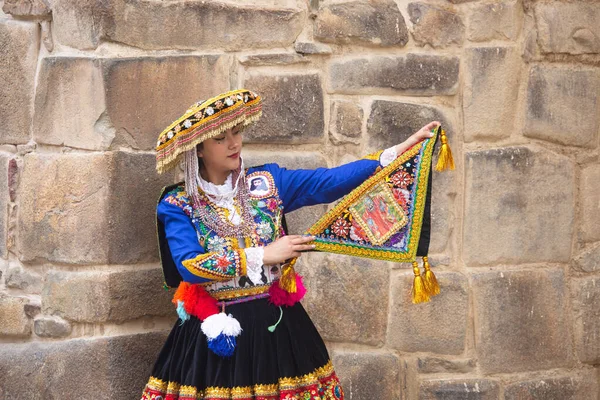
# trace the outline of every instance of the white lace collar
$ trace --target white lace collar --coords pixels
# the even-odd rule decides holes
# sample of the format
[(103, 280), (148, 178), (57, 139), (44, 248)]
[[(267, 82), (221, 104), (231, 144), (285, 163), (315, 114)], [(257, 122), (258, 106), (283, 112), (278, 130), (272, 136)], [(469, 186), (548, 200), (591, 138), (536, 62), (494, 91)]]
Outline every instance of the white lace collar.
[(218, 207), (224, 208), (229, 211), (229, 221), (238, 226), (241, 221), (241, 217), (237, 208), (234, 204), (234, 199), (237, 193), (239, 184), (244, 170), (243, 159), (241, 159), (239, 172), (234, 185), (233, 182), (233, 176), (235, 171), (229, 174), (225, 181), (222, 185), (217, 185), (205, 180), (198, 173), (197, 178), (197, 184), (204, 194)]

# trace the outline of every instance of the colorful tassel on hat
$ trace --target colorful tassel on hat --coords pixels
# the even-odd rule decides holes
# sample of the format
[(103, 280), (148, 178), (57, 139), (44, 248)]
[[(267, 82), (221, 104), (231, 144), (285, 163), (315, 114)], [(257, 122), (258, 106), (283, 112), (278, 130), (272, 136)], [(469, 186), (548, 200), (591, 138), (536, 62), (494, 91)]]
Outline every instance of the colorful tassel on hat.
[(425, 286), (423, 279), (420, 275), (420, 271), (418, 265), (418, 263), (414, 260), (413, 265), (414, 279), (412, 291), (412, 303), (416, 304), (430, 301), (430, 297)]
[(440, 135), (441, 145), (436, 166), (435, 167), (435, 171), (443, 171), (448, 169), (453, 170), (455, 169), (454, 161), (450, 147), (447, 139), (446, 132), (440, 127), (437, 128), (441, 131)]
[(233, 355), (236, 345), (236, 337), (239, 336), (242, 330), (238, 321), (230, 314), (228, 315), (223, 312), (208, 317), (202, 322), (201, 326), (202, 332), (206, 335), (208, 342), (208, 347), (216, 354), (223, 357), (229, 357)]
[(430, 264), (427, 256), (423, 256), (423, 264), (425, 271), (423, 279), (424, 280), (424, 284), (428, 294), (432, 296), (438, 295), (440, 292), (440, 288), (437, 280), (433, 272), (430, 268)]

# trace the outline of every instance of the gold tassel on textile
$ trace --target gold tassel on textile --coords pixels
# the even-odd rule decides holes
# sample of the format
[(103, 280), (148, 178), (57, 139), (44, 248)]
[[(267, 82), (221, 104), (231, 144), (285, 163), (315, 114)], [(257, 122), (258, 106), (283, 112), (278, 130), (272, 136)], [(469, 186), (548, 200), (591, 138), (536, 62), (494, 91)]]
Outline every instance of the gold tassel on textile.
[(415, 276), (414, 279), (412, 293), (412, 303), (416, 304), (430, 301), (430, 297), (425, 286), (423, 278), (420, 276), (420, 272), (417, 261), (413, 261), (413, 271)]
[(440, 294), (440, 288), (437, 280), (433, 272), (430, 268), (430, 264), (427, 256), (423, 256), (423, 265), (425, 270), (423, 279), (427, 291), (430, 296), (434, 296)]
[(290, 262), (283, 265), (282, 268), (282, 274), (279, 283), (280, 287), (284, 290), (289, 293), (297, 293), (296, 274), (294, 268), (297, 258), (293, 258)]
[(447, 140), (446, 132), (442, 128), (437, 128), (441, 130), (441, 138), (440, 136), (441, 143), (441, 147), (439, 152), (438, 159), (435, 169), (437, 171), (443, 171), (448, 169), (453, 170), (455, 169), (454, 161), (450, 147)]

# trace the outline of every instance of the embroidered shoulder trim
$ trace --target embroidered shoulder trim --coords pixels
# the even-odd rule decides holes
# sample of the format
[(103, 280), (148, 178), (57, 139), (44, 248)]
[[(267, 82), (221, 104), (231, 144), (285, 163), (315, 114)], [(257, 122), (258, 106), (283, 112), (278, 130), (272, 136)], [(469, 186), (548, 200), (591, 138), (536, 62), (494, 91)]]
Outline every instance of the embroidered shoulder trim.
[(245, 251), (241, 249), (237, 249), (218, 253), (216, 252), (201, 254), (194, 258), (182, 261), (183, 266), (194, 275), (207, 279), (213, 280), (226, 281), (232, 279), (233, 277), (246, 275), (247, 271), (247, 263)]
[(381, 150), (367, 155), (362, 158), (363, 159), (376, 161), (380, 161), (380, 157), (383, 152), (383, 150)]
[(163, 199), (167, 203), (174, 205), (180, 208), (191, 218), (193, 210), (191, 204), (191, 202), (185, 190), (184, 186), (179, 186), (167, 192)]

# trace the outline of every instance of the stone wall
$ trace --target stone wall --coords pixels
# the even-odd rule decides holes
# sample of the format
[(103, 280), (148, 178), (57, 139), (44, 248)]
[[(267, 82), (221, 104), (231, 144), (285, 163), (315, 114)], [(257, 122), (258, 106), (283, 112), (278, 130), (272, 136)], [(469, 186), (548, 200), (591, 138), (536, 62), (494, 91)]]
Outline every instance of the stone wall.
[[(160, 188), (178, 177), (155, 175), (152, 149), (158, 133), (191, 103), (221, 91), (248, 86), (265, 97), (264, 118), (246, 136), (246, 158), (252, 163), (275, 161), (290, 167), (334, 166), (399, 142), (431, 119), (441, 120), (449, 133), (458, 169), (454, 173), (434, 175), (432, 259), (443, 293), (424, 305), (411, 305), (409, 295), (412, 273), (408, 266), (323, 254), (304, 255), (301, 266), (310, 290), (304, 302), (329, 347), (348, 399), (563, 399), (598, 400), (600, 369), (600, 24), (600, 7), (596, 1), (410, 0), (235, 0), (219, 2), (194, 0), (4, 0), (0, 17), (0, 344), (0, 399), (134, 399), (140, 394), (157, 352), (176, 317), (158, 267), (153, 212)], [(289, 215), (291, 226), (300, 233), (326, 209), (318, 206)]]

